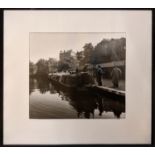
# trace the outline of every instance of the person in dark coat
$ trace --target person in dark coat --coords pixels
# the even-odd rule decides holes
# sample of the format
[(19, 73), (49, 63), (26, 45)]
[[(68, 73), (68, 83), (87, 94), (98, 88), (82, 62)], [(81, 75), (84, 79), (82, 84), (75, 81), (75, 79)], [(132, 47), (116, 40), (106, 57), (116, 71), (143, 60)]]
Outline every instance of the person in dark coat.
[(122, 75), (122, 73), (121, 69), (115, 66), (112, 70), (111, 74), (113, 86), (114, 88), (118, 88), (119, 86), (119, 82)]
[(79, 71), (77, 67), (76, 69), (76, 73), (80, 72)]
[(96, 75), (98, 85), (101, 86), (102, 84), (102, 70), (101, 66), (97, 66)]

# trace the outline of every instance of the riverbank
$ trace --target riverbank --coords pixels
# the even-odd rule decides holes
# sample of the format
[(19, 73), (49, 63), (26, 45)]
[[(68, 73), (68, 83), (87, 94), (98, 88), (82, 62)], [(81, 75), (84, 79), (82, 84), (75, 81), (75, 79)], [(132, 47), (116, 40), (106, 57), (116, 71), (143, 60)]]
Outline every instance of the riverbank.
[[(111, 79), (102, 79), (102, 86), (112, 88), (113, 87), (113, 83), (112, 83)], [(114, 88), (116, 89), (125, 91), (125, 80), (120, 80), (119, 85), (119, 87), (118, 88)], [(95, 80), (95, 84), (98, 85), (96, 81)]]

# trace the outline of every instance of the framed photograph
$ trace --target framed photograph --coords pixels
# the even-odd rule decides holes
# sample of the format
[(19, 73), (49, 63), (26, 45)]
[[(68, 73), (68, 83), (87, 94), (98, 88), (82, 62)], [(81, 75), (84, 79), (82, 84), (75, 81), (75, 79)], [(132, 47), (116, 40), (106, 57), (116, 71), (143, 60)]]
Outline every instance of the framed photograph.
[(153, 146), (153, 116), (152, 77), (153, 63), (152, 59), (153, 43), (153, 10), (149, 9), (135, 10), (105, 9), (46, 9), (48, 10), (39, 9), (35, 10), (31, 9), (22, 10), (14, 9), (6, 9), (1, 11), (3, 19), (3, 66), (4, 70), (3, 75), (3, 105), (1, 106), (2, 112), (2, 146), (63, 146), (67, 146), (72, 145), (76, 146), (93, 145), (97, 146), (112, 145), (138, 145)]

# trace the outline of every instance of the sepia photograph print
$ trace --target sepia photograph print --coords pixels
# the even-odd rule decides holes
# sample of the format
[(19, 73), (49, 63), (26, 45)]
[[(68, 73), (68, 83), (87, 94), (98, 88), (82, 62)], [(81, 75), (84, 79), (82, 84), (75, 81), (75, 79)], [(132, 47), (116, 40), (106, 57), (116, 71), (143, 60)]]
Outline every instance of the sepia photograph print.
[(91, 32), (84, 33), (56, 32), (55, 33), (49, 32), (29, 32), (29, 50), (30, 54), (29, 67), (29, 118), (32, 119), (124, 119), (125, 117), (126, 106), (125, 99), (125, 85), (126, 63), (126, 32), (99, 32), (95, 33)]

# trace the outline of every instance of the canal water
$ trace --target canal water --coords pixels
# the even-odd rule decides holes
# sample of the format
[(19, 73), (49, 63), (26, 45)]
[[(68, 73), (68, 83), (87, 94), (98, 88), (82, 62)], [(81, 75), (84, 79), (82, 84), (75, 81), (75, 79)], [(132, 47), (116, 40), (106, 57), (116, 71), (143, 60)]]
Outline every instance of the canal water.
[(120, 119), (125, 118), (125, 105), (126, 104), (121, 101), (111, 99), (113, 98), (108, 98), (100, 94), (94, 92), (86, 91), (68, 91), (64, 89), (63, 89), (54, 83), (49, 81), (46, 79), (30, 79), (30, 87), (29, 91), (30, 97), (29, 102), (30, 100), (29, 107), (29, 115), (30, 119), (78, 119), (78, 118), (82, 119), (86, 118), (97, 119)]

